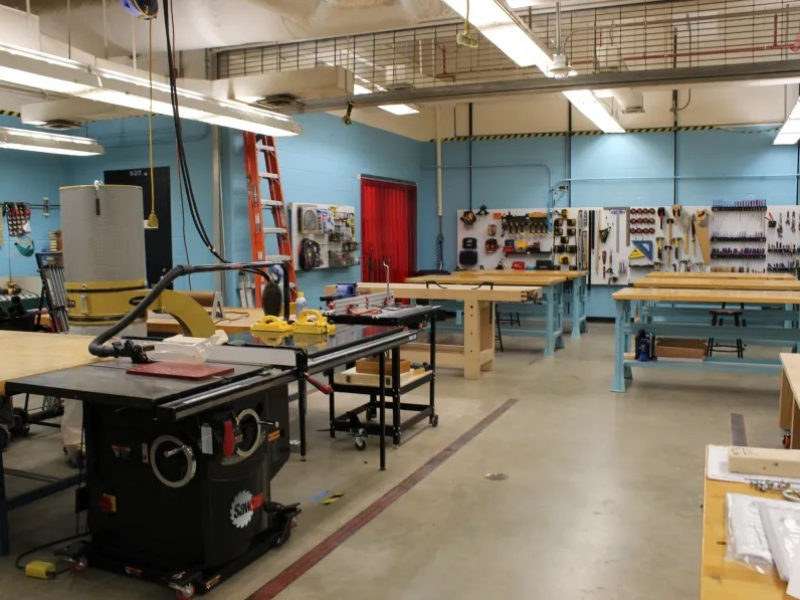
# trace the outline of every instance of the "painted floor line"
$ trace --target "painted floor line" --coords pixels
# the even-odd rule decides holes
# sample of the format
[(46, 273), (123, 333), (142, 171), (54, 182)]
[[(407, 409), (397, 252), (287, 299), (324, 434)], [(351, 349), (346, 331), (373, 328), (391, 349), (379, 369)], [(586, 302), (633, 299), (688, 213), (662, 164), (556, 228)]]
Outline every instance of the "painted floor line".
[(509, 399), (501, 405), (406, 478), (341, 527), (250, 596), (248, 600), (268, 600), (274, 598), (303, 575), (409, 491), (470, 442), (517, 403), (518, 399)]

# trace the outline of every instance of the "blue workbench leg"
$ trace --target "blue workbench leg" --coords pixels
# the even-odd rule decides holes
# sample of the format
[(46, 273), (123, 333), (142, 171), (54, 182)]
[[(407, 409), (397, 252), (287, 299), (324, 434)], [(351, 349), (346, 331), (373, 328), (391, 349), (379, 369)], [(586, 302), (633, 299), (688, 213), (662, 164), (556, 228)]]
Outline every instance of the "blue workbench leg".
[(557, 314), (555, 348), (557, 350), (565, 348), (564, 337), (563, 332), (564, 322), (565, 304), (564, 300), (565, 296), (563, 288), (563, 284), (559, 284), (554, 291), (557, 296)]
[(545, 357), (553, 357), (555, 352), (554, 328), (555, 314), (553, 286), (546, 286), (542, 288), (545, 295), (546, 307), (546, 320), (545, 343)]
[(575, 279), (571, 281), (572, 293), (572, 298), (571, 302), (572, 314), (572, 332), (571, 337), (574, 339), (579, 339), (581, 334), (581, 316), (582, 312), (579, 298), (580, 296), (579, 291), (580, 285), (579, 283), (580, 279)]
[(626, 323), (627, 301), (616, 300), (617, 315), (615, 323), (615, 343), (614, 374), (611, 392), (626, 392), (624, 361), (624, 354), (626, 349), (625, 342), (626, 336), (624, 332)]
[(587, 284), (587, 277), (585, 276), (579, 278), (580, 284), (579, 302), (580, 308), (580, 330), (582, 334), (588, 333), (588, 327), (587, 314), (586, 310), (588, 289)]
[(4, 466), (3, 462), (2, 449), (0, 449), (0, 556), (5, 556), (9, 554), (10, 550), (8, 512), (4, 474)]

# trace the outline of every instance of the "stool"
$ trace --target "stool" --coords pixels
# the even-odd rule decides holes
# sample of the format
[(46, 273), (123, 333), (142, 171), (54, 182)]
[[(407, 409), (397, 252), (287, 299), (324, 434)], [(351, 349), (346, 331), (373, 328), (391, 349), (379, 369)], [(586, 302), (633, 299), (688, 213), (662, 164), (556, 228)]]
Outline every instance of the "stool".
[[(726, 309), (724, 302), (721, 309), (716, 309), (709, 311), (712, 317), (711, 326), (724, 326), (724, 316), (733, 317), (735, 327), (746, 326), (746, 320), (742, 319), (743, 309)], [(741, 339), (737, 338), (734, 346), (716, 343), (714, 337), (708, 338), (708, 346), (706, 356), (711, 357), (714, 351), (723, 352), (736, 352), (738, 358), (743, 359), (744, 345)]]
[(494, 314), (496, 329), (495, 338), (499, 343), (501, 352), (504, 352), (504, 347), (502, 337), (501, 324), (521, 326), (520, 316), (518, 312), (517, 313), (509, 312), (507, 318), (503, 318), (498, 308), (498, 304), (495, 302), (495, 314)]

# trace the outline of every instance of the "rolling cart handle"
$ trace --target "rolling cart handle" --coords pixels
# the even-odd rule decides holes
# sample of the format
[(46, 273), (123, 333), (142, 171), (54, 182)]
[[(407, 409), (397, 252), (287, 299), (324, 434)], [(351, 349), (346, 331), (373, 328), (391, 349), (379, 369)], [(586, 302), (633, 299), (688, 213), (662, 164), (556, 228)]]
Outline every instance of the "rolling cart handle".
[(136, 305), (134, 309), (109, 329), (97, 336), (90, 344), (88, 349), (91, 354), (98, 357), (131, 357), (134, 361), (144, 356), (144, 349), (141, 345), (135, 344), (130, 341), (122, 342), (116, 342), (106, 345), (109, 340), (120, 333), (137, 319), (145, 314), (147, 310), (175, 279), (187, 275), (223, 271), (242, 271), (259, 274), (267, 278), (265, 268), (272, 266), (279, 266), (284, 270), (283, 283), (284, 314), (289, 315), (290, 306), (289, 281), (287, 266), (283, 263), (263, 261), (244, 263), (227, 263), (207, 265), (178, 265), (165, 274), (155, 287)]

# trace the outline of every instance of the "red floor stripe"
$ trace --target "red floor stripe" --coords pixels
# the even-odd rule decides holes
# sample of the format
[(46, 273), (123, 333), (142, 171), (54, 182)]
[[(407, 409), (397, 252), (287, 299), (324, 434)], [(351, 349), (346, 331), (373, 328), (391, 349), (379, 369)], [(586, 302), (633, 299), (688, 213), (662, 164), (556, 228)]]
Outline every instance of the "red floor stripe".
[(380, 514), (429, 475), (505, 413), (516, 403), (517, 399), (509, 399), (401, 482), (291, 565), (249, 597), (249, 600), (270, 600), (279, 594)]

